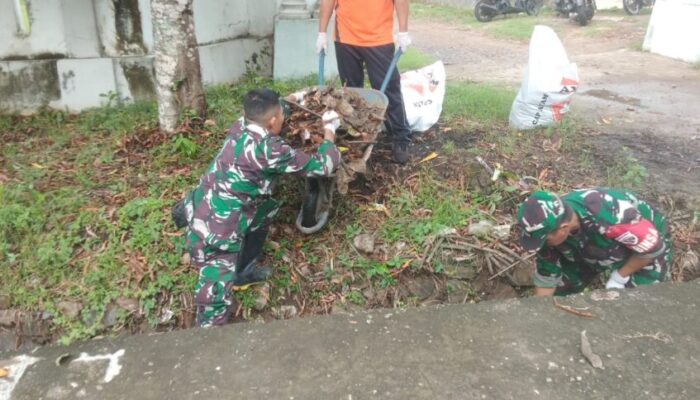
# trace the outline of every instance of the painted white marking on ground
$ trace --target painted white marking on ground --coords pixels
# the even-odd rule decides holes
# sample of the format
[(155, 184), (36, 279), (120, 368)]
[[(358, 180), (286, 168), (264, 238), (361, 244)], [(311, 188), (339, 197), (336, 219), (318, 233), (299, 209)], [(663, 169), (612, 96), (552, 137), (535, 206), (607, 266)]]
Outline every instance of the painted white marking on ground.
[(28, 367), (40, 360), (41, 359), (25, 355), (21, 355), (12, 359), (11, 363), (2, 367), (8, 370), (8, 376), (4, 378), (0, 379), (0, 399), (10, 399), (13, 391)]
[(120, 373), (122, 367), (119, 362), (120, 357), (124, 355), (126, 350), (121, 349), (112, 354), (100, 355), (91, 356), (86, 353), (81, 353), (78, 359), (74, 360), (74, 362), (90, 362), (102, 360), (109, 360), (109, 364), (105, 373), (104, 382), (107, 383)]

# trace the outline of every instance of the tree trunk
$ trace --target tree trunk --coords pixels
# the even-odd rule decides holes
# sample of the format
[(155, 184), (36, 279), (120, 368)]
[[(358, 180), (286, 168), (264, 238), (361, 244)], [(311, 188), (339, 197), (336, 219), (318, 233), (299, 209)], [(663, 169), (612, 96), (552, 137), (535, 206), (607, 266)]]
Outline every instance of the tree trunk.
[(159, 121), (161, 129), (167, 132), (173, 132), (177, 127), (180, 113), (185, 110), (190, 110), (203, 119), (206, 114), (206, 101), (202, 82), (198, 51), (194, 26), (192, 0), (151, 0), (151, 8), (154, 32), (154, 47), (155, 59), (154, 64), (157, 83), (156, 87), (158, 102)]

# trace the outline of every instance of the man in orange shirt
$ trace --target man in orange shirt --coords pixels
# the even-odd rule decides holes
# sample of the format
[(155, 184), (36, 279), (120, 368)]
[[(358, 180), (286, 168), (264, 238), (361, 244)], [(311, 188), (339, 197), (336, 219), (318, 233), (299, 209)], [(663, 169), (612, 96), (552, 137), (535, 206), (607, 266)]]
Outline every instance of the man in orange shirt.
[[(320, 10), (319, 31), (317, 41), (317, 53), (327, 49), (326, 29), (334, 10), (336, 17), (333, 37), (339, 73), (342, 83), (350, 87), (364, 87), (364, 66), (373, 89), (380, 89), (395, 52), (393, 31), (394, 11), (398, 18), (399, 28), (397, 38), (398, 45), (404, 53), (411, 42), (407, 29), (409, 8), (408, 0), (320, 0)], [(392, 155), (396, 162), (404, 164), (410, 159), (409, 147), (411, 142), (411, 132), (406, 116), (400, 84), (400, 78), (397, 68), (392, 73), (386, 92), (389, 102), (386, 124), (393, 137)]]

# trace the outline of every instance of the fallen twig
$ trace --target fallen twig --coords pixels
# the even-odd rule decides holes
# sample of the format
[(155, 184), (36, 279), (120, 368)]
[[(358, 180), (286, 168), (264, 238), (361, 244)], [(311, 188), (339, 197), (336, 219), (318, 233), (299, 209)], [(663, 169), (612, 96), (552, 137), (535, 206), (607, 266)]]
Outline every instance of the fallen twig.
[(586, 332), (584, 329), (581, 333), (581, 344), (580, 346), (581, 352), (594, 368), (604, 369), (603, 363), (601, 357), (594, 353), (593, 352), (589, 341), (586, 336)]
[(536, 253), (532, 253), (524, 258), (516, 261), (504, 269), (503, 269), (489, 278), (488, 279), (489, 281), (497, 277), (511, 269), (517, 265), (533, 257)]
[(565, 311), (581, 317), (590, 318), (594, 318), (598, 317), (594, 314), (590, 312), (585, 311), (566, 305), (559, 304), (555, 297), (552, 297), (554, 306)]
[(646, 338), (656, 340), (667, 344), (673, 342), (673, 341), (670, 335), (660, 332), (653, 334), (644, 334), (639, 332), (632, 335), (627, 335), (617, 336), (618, 338), (626, 340), (635, 339)]

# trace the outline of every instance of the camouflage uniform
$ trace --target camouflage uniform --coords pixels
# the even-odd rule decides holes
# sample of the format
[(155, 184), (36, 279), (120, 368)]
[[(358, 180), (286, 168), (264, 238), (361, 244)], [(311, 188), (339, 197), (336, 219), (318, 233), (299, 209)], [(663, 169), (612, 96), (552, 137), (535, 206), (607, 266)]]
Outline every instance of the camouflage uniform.
[[(555, 207), (542, 207), (548, 194), (543, 192), (534, 193), (521, 209), (519, 220), (525, 236), (549, 224), (558, 224), (568, 209), (578, 216), (581, 227), (579, 231), (568, 236), (564, 243), (556, 247), (543, 246), (538, 250), (536, 271), (534, 281), (537, 287), (557, 288), (556, 295), (563, 295), (580, 292), (599, 273), (605, 271), (615, 271), (622, 267), (632, 254), (653, 259), (652, 263), (633, 274), (626, 286), (631, 287), (659, 282), (667, 279), (672, 256), (671, 241), (663, 215), (628, 191), (609, 189), (589, 189), (575, 191), (563, 196), (559, 202), (554, 201)], [(539, 207), (528, 207), (527, 202), (539, 203)]]
[(256, 124), (247, 124), (241, 119), (231, 127), (222, 148), (200, 180), (199, 184), (188, 196), (185, 202), (188, 224), (186, 235), (186, 247), (193, 263), (199, 270), (199, 279), (195, 291), (195, 303), (197, 307), (197, 322), (199, 326), (221, 325), (227, 322), (230, 313), (232, 285), (244, 238), (252, 232), (267, 228), (279, 210), (279, 203), (270, 196), (281, 174), (290, 173), (302, 176), (330, 176), (340, 163), (340, 153), (332, 142), (326, 140), (320, 145), (316, 154), (310, 155), (293, 150), (278, 135), (272, 135)]

